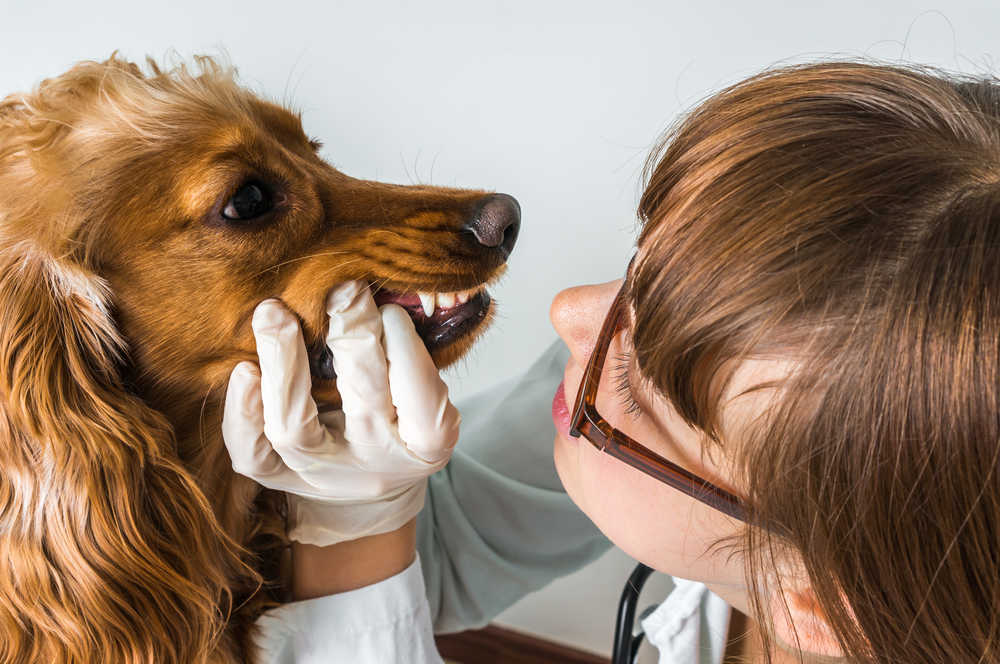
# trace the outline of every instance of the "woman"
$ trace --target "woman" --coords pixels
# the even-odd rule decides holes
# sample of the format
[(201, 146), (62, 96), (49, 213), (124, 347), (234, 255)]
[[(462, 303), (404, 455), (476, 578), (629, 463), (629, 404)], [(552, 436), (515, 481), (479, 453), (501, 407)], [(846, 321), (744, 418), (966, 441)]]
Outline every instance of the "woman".
[[(642, 228), (626, 280), (563, 291), (554, 300), (550, 316), (571, 354), (554, 401), (555, 465), (568, 495), (612, 542), (655, 569), (702, 583), (757, 622), (768, 661), (843, 658), (852, 662), (962, 663), (999, 661), (1000, 623), (1000, 483), (996, 471), (1000, 449), (1000, 92), (993, 80), (965, 81), (913, 69), (852, 63), (827, 63), (765, 72), (711, 97), (678, 125), (655, 156), (639, 209)], [(487, 578), (508, 559), (502, 552), (462, 570), (441, 572), (432, 546), (421, 562), (439, 575), (475, 579), (478, 564)], [(403, 555), (363, 582), (391, 576), (412, 558), (412, 524), (375, 537), (396, 538)], [(526, 518), (512, 521), (507, 540), (551, 541)], [(635, 441), (617, 458), (570, 434), (572, 428), (591, 440)], [(331, 562), (352, 557), (340, 544), (317, 549)], [(428, 528), (448, 546), (448, 521), (435, 518)], [(352, 583), (322, 587), (322, 573), (309, 573), (316, 591), (342, 591)], [(588, 533), (574, 565), (599, 550)], [(541, 554), (536, 566), (551, 570), (550, 559)], [(519, 572), (531, 566), (520, 559), (510, 568)], [(455, 482), (461, 463), (446, 470)], [(242, 442), (229, 434), (231, 452)]]

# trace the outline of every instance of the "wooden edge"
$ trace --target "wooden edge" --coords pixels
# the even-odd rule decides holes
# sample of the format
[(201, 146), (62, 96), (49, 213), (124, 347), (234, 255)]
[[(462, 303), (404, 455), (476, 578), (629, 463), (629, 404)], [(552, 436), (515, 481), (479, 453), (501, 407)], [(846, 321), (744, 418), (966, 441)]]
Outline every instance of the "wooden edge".
[(464, 664), (609, 664), (609, 659), (590, 652), (555, 643), (535, 636), (493, 625), (489, 625), (481, 629), (436, 636), (437, 649), (445, 659)]

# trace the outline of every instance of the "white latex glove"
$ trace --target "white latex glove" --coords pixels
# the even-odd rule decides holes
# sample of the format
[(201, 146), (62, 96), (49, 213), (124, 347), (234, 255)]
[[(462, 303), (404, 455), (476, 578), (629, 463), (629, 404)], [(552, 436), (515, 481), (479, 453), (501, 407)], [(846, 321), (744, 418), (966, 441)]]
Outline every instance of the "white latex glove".
[(366, 284), (348, 281), (334, 289), (328, 298), (329, 330), (326, 340), (332, 356), (344, 410), (319, 413), (310, 393), (311, 379), (307, 354), (297, 319), (277, 300), (266, 300), (256, 307), (252, 321), (260, 367), (250, 362), (239, 363), (231, 375), (224, 408), (223, 435), (235, 471), (269, 488), (288, 493), (290, 539), (321, 546), (398, 529), (416, 515), (423, 506), (427, 477), (445, 465), (458, 438), (460, 418), (436, 369), (408, 314), (396, 304), (377, 308)]

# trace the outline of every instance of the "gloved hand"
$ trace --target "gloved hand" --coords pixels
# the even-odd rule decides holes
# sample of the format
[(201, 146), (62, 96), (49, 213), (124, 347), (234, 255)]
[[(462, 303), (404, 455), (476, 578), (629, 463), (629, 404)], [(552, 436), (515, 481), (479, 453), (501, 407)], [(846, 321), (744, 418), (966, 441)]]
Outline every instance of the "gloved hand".
[(416, 515), (423, 506), (427, 477), (445, 465), (458, 438), (460, 417), (410, 317), (397, 305), (376, 306), (369, 289), (362, 282), (348, 282), (335, 288), (328, 297), (329, 331), (325, 340), (331, 352), (344, 409), (320, 414), (310, 393), (311, 381), (308, 357), (297, 319), (277, 300), (266, 300), (256, 307), (252, 321), (260, 367), (243, 361), (231, 373), (224, 410), (223, 436), (235, 470), (269, 488), (288, 493), (290, 539), (321, 546), (398, 529)]

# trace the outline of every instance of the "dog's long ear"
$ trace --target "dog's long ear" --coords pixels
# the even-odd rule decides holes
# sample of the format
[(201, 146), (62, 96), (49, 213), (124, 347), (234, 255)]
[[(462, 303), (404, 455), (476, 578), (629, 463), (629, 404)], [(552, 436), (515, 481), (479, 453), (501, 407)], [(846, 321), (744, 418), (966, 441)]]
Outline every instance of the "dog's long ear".
[(125, 389), (116, 366), (124, 350), (108, 310), (108, 294), (100, 278), (66, 259), (57, 259), (23, 242), (18, 246), (0, 247), (0, 562), (0, 662), (166, 662), (180, 664), (201, 663), (217, 643), (226, 618), (229, 583), (245, 573), (237, 548), (221, 530), (204, 495), (177, 461), (173, 433), (163, 417)]
[(104, 63), (83, 63), (62, 76), (42, 82), (33, 93), (12, 95), (0, 101), (0, 564), (0, 662), (200, 663), (219, 641), (230, 601), (229, 589), (257, 581), (240, 560), (239, 549), (221, 530), (203, 493), (178, 461), (173, 434), (165, 418), (127, 390), (118, 369), (125, 350), (109, 310), (110, 294), (87, 261), (94, 243), (81, 240), (82, 221), (96, 202), (81, 190), (107, 151), (106, 132), (84, 122), (109, 80), (139, 84), (143, 76), (136, 66), (114, 57)]

